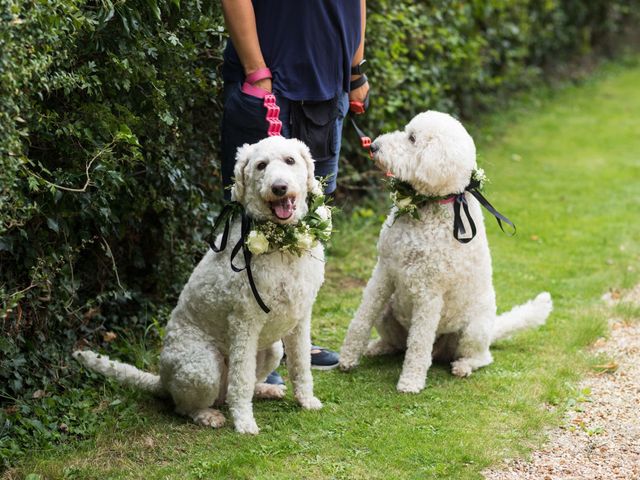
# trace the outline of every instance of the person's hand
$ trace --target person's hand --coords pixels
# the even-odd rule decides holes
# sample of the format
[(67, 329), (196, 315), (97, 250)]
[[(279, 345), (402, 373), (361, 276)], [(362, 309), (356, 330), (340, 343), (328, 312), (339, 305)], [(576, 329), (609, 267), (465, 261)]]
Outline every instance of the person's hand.
[(363, 85), (349, 92), (349, 101), (351, 102), (355, 101), (356, 102), (365, 103), (365, 100), (369, 92), (369, 83), (365, 82)]
[(271, 93), (272, 91), (272, 79), (270, 78), (264, 78), (266, 79), (259, 80), (253, 84), (253, 86), (258, 87)]

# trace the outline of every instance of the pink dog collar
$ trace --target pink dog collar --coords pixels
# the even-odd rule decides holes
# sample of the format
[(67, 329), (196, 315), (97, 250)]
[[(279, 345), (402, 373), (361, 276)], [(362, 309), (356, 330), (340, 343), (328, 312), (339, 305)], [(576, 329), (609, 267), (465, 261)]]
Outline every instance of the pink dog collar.
[(446, 204), (453, 203), (455, 200), (456, 196), (454, 195), (451, 196), (444, 199), (438, 200), (438, 203), (443, 205)]

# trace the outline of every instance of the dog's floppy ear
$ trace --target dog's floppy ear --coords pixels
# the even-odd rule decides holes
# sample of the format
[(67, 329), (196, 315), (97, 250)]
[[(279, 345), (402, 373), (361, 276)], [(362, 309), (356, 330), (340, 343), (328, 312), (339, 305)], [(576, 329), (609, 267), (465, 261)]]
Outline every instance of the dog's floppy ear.
[(420, 161), (417, 175), (424, 184), (428, 186), (429, 193), (433, 195), (445, 195), (462, 191), (468, 183), (472, 169), (475, 163), (475, 152), (467, 152), (462, 146), (451, 142), (447, 143), (447, 139), (440, 136), (434, 136), (424, 148), (420, 154)]
[(416, 173), (421, 179), (433, 186), (440, 184), (448, 175), (447, 168), (446, 153), (440, 140), (438, 137), (432, 137), (419, 154), (420, 159), (419, 163), (419, 167)]
[(250, 157), (253, 152), (253, 145), (245, 144), (237, 149), (234, 171), (234, 182), (231, 191), (231, 197), (233, 201), (242, 202), (245, 190), (245, 169)]
[(315, 173), (315, 164), (309, 149), (305, 143), (299, 141), (299, 147), (301, 156), (306, 163), (307, 171), (307, 191), (313, 193), (317, 195), (322, 194), (319, 182), (315, 178), (314, 171)]

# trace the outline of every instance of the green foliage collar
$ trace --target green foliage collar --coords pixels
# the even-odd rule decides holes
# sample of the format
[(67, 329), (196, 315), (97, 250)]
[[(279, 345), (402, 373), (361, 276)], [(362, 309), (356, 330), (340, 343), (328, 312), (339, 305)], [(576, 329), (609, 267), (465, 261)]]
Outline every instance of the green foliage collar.
[(296, 224), (281, 224), (269, 221), (253, 222), (252, 227), (245, 241), (252, 254), (259, 255), (276, 251), (291, 252), (299, 256), (315, 247), (320, 242), (324, 243), (329, 240), (332, 232), (332, 208), (325, 203), (325, 196), (311, 193), (307, 196), (308, 213)]
[[(385, 182), (391, 200), (396, 208), (395, 219), (407, 214), (417, 220), (420, 219), (419, 210), (426, 205), (431, 203), (448, 201), (462, 192), (457, 192), (442, 196), (431, 196), (418, 193), (410, 184), (395, 177), (391, 177)], [(483, 169), (473, 169), (469, 184), (464, 190), (472, 188), (481, 192), (488, 180)]]

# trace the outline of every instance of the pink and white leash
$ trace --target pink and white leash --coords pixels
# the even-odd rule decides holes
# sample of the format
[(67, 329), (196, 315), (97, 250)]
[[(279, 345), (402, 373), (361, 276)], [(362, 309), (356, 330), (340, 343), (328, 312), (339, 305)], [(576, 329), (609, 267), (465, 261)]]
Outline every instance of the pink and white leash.
[(268, 78), (272, 78), (272, 74), (269, 68), (261, 68), (246, 76), (245, 81), (242, 86), (242, 91), (247, 94), (258, 98), (262, 98), (264, 107), (267, 109), (266, 120), (269, 124), (267, 132), (267, 136), (281, 136), (282, 123), (279, 119), (280, 108), (277, 104), (275, 95), (274, 94), (254, 85), (257, 81)]
[[(270, 313), (270, 309), (261, 298), (254, 280), (251, 267), (252, 254), (247, 245), (246, 241), (251, 230), (252, 220), (247, 214), (242, 205), (236, 202), (231, 202), (224, 207), (215, 221), (209, 242), (212, 250), (217, 253), (222, 251), (226, 248), (232, 221), (236, 215), (240, 215), (241, 233), (238, 241), (232, 250), (230, 258), (231, 269), (235, 272), (246, 271), (250, 288), (257, 303), (266, 314)], [(267, 110), (266, 120), (269, 124), (268, 131), (268, 136), (281, 136), (282, 123), (279, 119), (280, 108), (276, 105), (276, 98), (272, 93), (254, 85), (257, 81), (267, 78), (273, 78), (268, 67), (258, 70), (247, 76), (241, 89), (245, 94), (264, 99), (264, 105)], [(234, 260), (241, 251), (243, 255), (245, 264), (241, 269), (234, 264)], [(225, 225), (219, 246), (215, 244), (215, 234), (221, 225)]]

